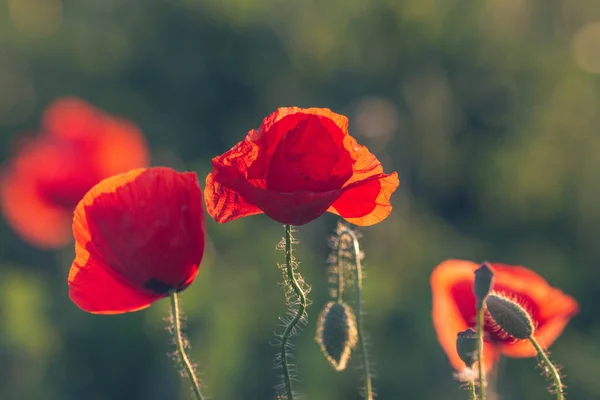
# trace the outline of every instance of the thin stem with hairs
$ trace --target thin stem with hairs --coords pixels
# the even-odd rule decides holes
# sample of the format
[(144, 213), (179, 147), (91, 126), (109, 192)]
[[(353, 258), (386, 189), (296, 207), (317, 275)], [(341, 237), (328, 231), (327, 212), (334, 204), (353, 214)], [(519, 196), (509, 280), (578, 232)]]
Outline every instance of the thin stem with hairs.
[(542, 348), (533, 335), (528, 338), (535, 348), (538, 354), (538, 356), (543, 363), (546, 369), (549, 373), (553, 381), (554, 385), (554, 389), (556, 392), (556, 400), (564, 400), (564, 390), (559, 372), (556, 367), (549, 358), (547, 352)]
[(285, 326), (284, 331), (281, 337), (280, 353), (283, 372), (283, 378), (287, 400), (293, 400), (294, 398), (292, 387), (292, 381), (288, 359), (287, 348), (289, 340), (303, 316), (306, 310), (307, 304), (307, 299), (294, 269), (293, 248), (292, 226), (285, 224), (285, 237), (284, 235), (286, 261), (285, 270), (287, 283), (291, 286), (298, 299), (296, 313), (291, 320)]
[(477, 345), (478, 375), (479, 389), (480, 399), (485, 400), (486, 398), (485, 377), (483, 361), (483, 335), (484, 315), (484, 311), (483, 304), (478, 304), (477, 309), (477, 334), (478, 340)]
[(477, 400), (477, 398), (474, 380), (472, 379), (471, 379), (467, 382), (469, 394), (469, 399), (472, 400)]
[(171, 316), (174, 329), (175, 342), (183, 365), (192, 385), (193, 391), (197, 400), (203, 400), (203, 397), (201, 393), (199, 382), (195, 373), (194, 368), (187, 355), (185, 349), (184, 338), (182, 333), (179, 307), (177, 293), (172, 291), (170, 294)]
[[(361, 296), (362, 286), (362, 269), (360, 245), (357, 237), (353, 230), (345, 229), (339, 232), (338, 246), (338, 258), (340, 253), (341, 244), (343, 241), (343, 236), (348, 236), (352, 242), (353, 246), (353, 253), (356, 293), (356, 322), (363, 363), (363, 367), (365, 372), (365, 396), (367, 400), (373, 400), (372, 377), (370, 367), (369, 356), (363, 330), (361, 314), (362, 314)], [(338, 283), (338, 301), (342, 301), (340, 291), (343, 291), (343, 284)], [(341, 271), (339, 277), (339, 281), (344, 281)], [(338, 263), (338, 269), (343, 270), (341, 263)]]

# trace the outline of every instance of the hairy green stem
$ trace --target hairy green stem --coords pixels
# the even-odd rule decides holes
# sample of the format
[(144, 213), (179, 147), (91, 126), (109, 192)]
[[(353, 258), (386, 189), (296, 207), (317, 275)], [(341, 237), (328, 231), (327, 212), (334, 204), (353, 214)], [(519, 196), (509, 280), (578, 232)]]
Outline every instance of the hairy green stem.
[(184, 341), (181, 328), (180, 314), (177, 293), (173, 291), (170, 295), (171, 315), (174, 328), (174, 332), (177, 348), (181, 358), (182, 363), (191, 382), (194, 393), (197, 400), (204, 400), (200, 390), (200, 385), (195, 373), (194, 369), (185, 351)]
[(470, 400), (477, 400), (477, 398), (474, 380), (473, 379), (469, 379), (468, 383), (467, 381), (468, 386), (469, 396)]
[(362, 311), (361, 297), (362, 285), (362, 268), (360, 247), (358, 239), (355, 233), (350, 230), (342, 230), (339, 235), (339, 239), (340, 243), (344, 234), (350, 237), (353, 243), (354, 257), (356, 296), (356, 320), (360, 346), (362, 355), (363, 365), (365, 373), (365, 395), (367, 400), (373, 400), (372, 377), (370, 367), (369, 356), (367, 346), (366, 346), (361, 317)]
[(344, 269), (344, 248), (342, 245), (342, 237), (343, 233), (338, 237), (337, 256), (337, 282), (338, 286), (336, 296), (337, 294), (337, 302), (342, 304), (343, 300), (343, 296), (345, 288)]
[(485, 381), (485, 377), (483, 361), (483, 343), (484, 313), (484, 309), (482, 304), (478, 304), (477, 309), (477, 334), (478, 338), (477, 349), (478, 347), (477, 356), (479, 389), (480, 399), (485, 400), (486, 398)]
[(285, 224), (285, 236), (286, 272), (288, 280), (295, 293), (298, 297), (298, 308), (295, 315), (290, 322), (286, 325), (283, 333), (281, 337), (281, 346), (280, 351), (284, 382), (287, 398), (287, 400), (293, 400), (294, 398), (287, 354), (287, 348), (288, 342), (294, 330), (304, 314), (307, 306), (307, 301), (306, 296), (296, 277), (293, 264), (293, 251), (292, 244), (293, 240), (292, 233), (292, 226)]
[(529, 339), (535, 348), (537, 352), (539, 357), (545, 365), (548, 370), (549, 370), (554, 383), (554, 388), (556, 392), (556, 400), (564, 400), (564, 392), (562, 383), (560, 375), (556, 367), (549, 358), (546, 351), (541, 347), (535, 338), (532, 335)]

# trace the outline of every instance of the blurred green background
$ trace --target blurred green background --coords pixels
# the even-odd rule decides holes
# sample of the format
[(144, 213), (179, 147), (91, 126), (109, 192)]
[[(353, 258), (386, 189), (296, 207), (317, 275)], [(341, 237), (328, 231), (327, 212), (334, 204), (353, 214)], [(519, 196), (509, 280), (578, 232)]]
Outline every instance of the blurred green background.
[[(210, 169), (210, 158), (229, 149), (279, 105), (328, 107), (350, 117), (351, 134), (378, 156), (387, 171), (397, 170), (402, 184), (393, 198), (392, 216), (377, 226), (361, 229), (368, 277), (365, 282), (366, 320), (377, 377), (374, 382), (380, 399), (467, 399), (435, 337), (430, 316), (429, 272), (446, 257), (526, 265), (580, 301), (582, 309), (552, 348), (553, 358), (563, 366), (570, 399), (600, 399), (600, 278), (600, 176), (600, 3), (596, 0), (142, 0), (0, 0), (0, 163), (10, 154), (10, 144), (20, 133), (36, 131), (40, 113), (52, 100), (65, 95), (79, 96), (111, 113), (136, 121), (152, 146), (153, 164), (197, 171), (202, 180)], [(161, 301), (144, 311), (117, 316), (95, 316), (81, 311), (68, 300), (66, 278), (74, 251), (50, 252), (28, 247), (0, 218), (0, 400), (190, 399), (187, 382), (180, 378), (167, 354), (173, 351), (165, 328), (169, 302)], [(281, 226), (262, 215), (220, 225), (209, 219), (207, 251), (198, 279), (182, 296), (187, 332), (209, 397), (216, 399), (274, 399), (278, 372), (272, 368), (278, 319), (285, 312), (278, 265), (285, 257), (274, 249), (284, 231)], [(345, 373), (337, 373), (327, 364), (314, 340), (316, 316), (327, 300), (327, 238), (338, 220), (331, 214), (298, 229), (298, 256), (305, 279), (312, 285), (309, 325), (295, 342), (299, 378), (295, 388), (309, 400), (357, 400), (361, 373), (356, 356)], [(510, 360), (501, 363), (498, 383), (502, 399), (551, 399), (534, 359)]]

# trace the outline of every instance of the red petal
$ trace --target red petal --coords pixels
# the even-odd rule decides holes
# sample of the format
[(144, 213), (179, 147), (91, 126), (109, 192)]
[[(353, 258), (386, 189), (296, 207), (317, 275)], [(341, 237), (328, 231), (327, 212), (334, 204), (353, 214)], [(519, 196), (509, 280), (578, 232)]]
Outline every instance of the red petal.
[(72, 265), (69, 276), (69, 296), (75, 304), (85, 311), (100, 314), (116, 314), (140, 310), (147, 307), (153, 302), (165, 296), (155, 294), (151, 294), (134, 289), (123, 283), (108, 270), (93, 259), (88, 259), (84, 265), (79, 265), (77, 259)]
[(17, 174), (14, 170), (4, 174), (0, 179), (0, 199), (3, 213), (7, 221), (11, 226), (23, 239), (40, 248), (56, 248), (61, 247), (69, 243), (71, 239), (71, 228), (72, 213), (61, 207), (54, 206), (41, 198), (30, 176)]
[(349, 153), (343, 146), (343, 141), (346, 134), (337, 127), (333, 121), (325, 117), (312, 115), (295, 114), (282, 119), (271, 128), (286, 132), (279, 142), (271, 158), (266, 179), (266, 186), (270, 191), (287, 193), (304, 191), (321, 192), (339, 189), (352, 176), (352, 160)]
[[(264, 213), (261, 209), (255, 205), (248, 202), (237, 192), (222, 184), (215, 180), (213, 173), (209, 173), (206, 179), (206, 184), (204, 192), (204, 197), (207, 213), (219, 223), (225, 223), (239, 218)], [(216, 170), (214, 173), (218, 173)]]
[(135, 170), (106, 179), (89, 191), (77, 207), (73, 224), (77, 257), (71, 270), (75, 279), (82, 269), (91, 271), (98, 266), (125, 286), (140, 293), (146, 298), (166, 295), (169, 290), (184, 288), (193, 281), (203, 255), (205, 235), (202, 196), (195, 173), (179, 173), (167, 168), (152, 168)]
[(101, 111), (83, 100), (72, 97), (65, 97), (55, 101), (46, 108), (42, 117), (42, 131), (57, 138), (71, 140), (85, 139), (91, 135), (97, 135), (97, 128), (101, 123), (104, 116)]
[(327, 211), (337, 214), (349, 222), (359, 226), (369, 226), (381, 222), (391, 213), (392, 207), (390, 203), (390, 197), (399, 185), (397, 173), (387, 175), (383, 174), (368, 178), (362, 181), (355, 182), (345, 187), (342, 194)]

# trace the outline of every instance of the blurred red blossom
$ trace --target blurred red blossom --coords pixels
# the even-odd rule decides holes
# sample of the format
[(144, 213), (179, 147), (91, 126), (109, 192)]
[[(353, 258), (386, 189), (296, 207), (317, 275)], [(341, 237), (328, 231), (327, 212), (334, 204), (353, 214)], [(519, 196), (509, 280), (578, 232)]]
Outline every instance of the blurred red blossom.
[(149, 151), (142, 133), (134, 124), (124, 119), (111, 116), (82, 100), (75, 98), (60, 98), (46, 108), (42, 116), (38, 134), (34, 137), (22, 139), (18, 151), (3, 167), (0, 177), (0, 202), (5, 218), (19, 236), (33, 245), (43, 248), (54, 248), (66, 245), (71, 239), (70, 229), (73, 209), (86, 192), (95, 184), (106, 177), (132, 169), (147, 166), (149, 162)]
[(399, 185), (397, 173), (385, 174), (380, 162), (366, 147), (360, 145), (348, 133), (348, 121), (346, 117), (335, 113), (328, 109), (287, 107), (280, 108), (263, 120), (261, 128), (250, 131), (244, 140), (225, 153), (212, 159), (213, 169), (206, 179), (205, 198), (207, 211), (218, 222), (223, 223), (243, 217), (263, 213), (283, 224), (302, 225), (314, 220), (327, 211), (339, 215), (347, 221), (360, 226), (372, 225), (385, 219), (391, 211), (390, 197)]
[[(494, 275), (493, 292), (518, 303), (531, 316), (535, 329), (534, 336), (542, 346), (549, 347), (559, 336), (569, 321), (579, 310), (578, 304), (572, 297), (565, 294), (560, 290), (552, 287), (538, 274), (524, 267), (495, 263), (489, 263)], [(459, 356), (456, 349), (457, 333), (476, 326), (476, 299), (473, 291), (475, 272), (479, 265), (471, 261), (459, 260), (446, 260), (435, 268), (430, 279), (433, 297), (432, 317), (437, 336), (453, 367), (459, 371), (465, 370), (465, 365)], [(488, 315), (484, 323), (484, 341), (483, 360), (485, 371), (491, 370), (502, 353), (509, 357), (535, 357), (537, 352), (529, 340), (520, 340), (502, 334)]]
[(195, 173), (181, 173), (168, 168), (156, 167), (147, 169), (137, 169), (105, 179), (90, 190), (76, 207), (73, 220), (76, 256), (68, 277), (70, 299), (84, 311), (101, 314), (115, 314), (140, 310), (147, 307), (153, 302), (169, 295), (169, 291), (181, 291), (191, 284), (196, 276), (203, 256), (205, 244), (205, 223), (201, 190)]

